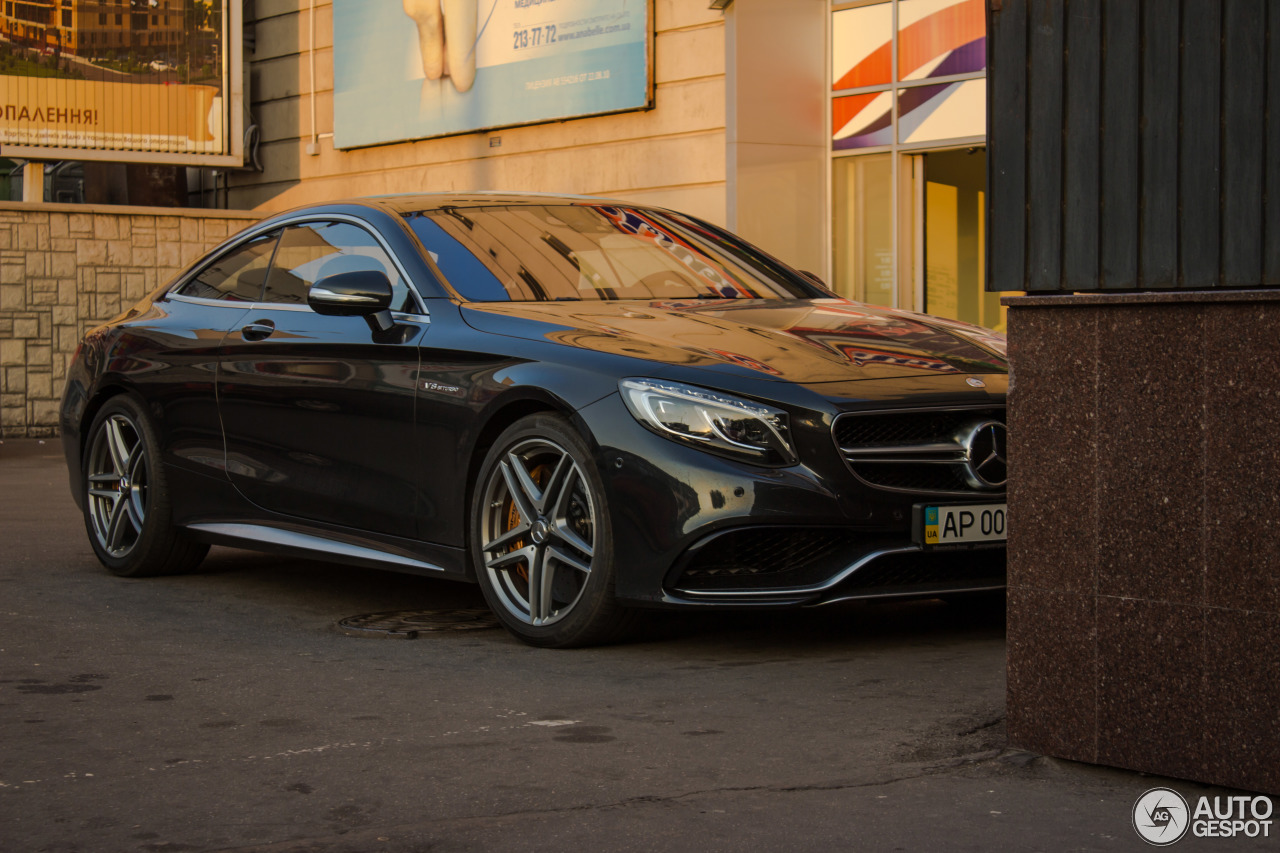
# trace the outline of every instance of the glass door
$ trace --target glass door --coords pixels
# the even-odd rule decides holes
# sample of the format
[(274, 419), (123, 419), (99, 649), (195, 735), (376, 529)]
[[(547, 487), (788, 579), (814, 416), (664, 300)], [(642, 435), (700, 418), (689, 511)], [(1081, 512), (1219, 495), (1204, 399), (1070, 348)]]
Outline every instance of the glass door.
[(893, 212), (896, 205), (891, 152), (837, 159), (833, 171), (834, 196), (835, 280), (841, 293), (858, 301), (889, 307), (896, 306), (895, 232)]
[(926, 152), (919, 156), (923, 169), (917, 170), (918, 178), (923, 180), (922, 227), (923, 258), (922, 309), (932, 315), (968, 322), (1003, 331), (1005, 324), (1005, 310), (1000, 304), (1001, 293), (989, 293), (984, 290), (986, 250), (985, 193), (986, 147), (971, 148)]
[(832, 0), (829, 47), (833, 259), (831, 287), (842, 295), (874, 304), (906, 308), (1003, 328), (998, 296), (984, 293), (985, 245), (986, 6), (983, 0)]

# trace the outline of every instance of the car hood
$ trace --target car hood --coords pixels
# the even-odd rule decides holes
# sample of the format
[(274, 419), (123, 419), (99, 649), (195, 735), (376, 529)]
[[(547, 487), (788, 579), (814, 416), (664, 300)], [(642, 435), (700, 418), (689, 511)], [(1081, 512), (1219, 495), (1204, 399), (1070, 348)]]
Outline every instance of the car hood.
[(840, 299), (794, 300), (732, 300), (490, 303), (465, 303), (462, 315), (477, 330), (533, 340), (542, 339), (578, 349), (620, 355), (741, 376), (805, 384), (913, 376), (1007, 372), (1003, 335), (975, 326), (915, 313), (880, 308)]

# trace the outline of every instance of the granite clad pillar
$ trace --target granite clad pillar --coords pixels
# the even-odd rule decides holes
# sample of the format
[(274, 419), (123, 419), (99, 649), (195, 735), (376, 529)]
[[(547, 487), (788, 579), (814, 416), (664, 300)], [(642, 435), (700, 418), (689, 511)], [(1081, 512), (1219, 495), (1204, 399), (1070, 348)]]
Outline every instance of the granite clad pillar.
[(1011, 358), (1008, 727), (1013, 744), (1046, 754), (1280, 795), (1280, 291), (1257, 290), (1034, 296), (1007, 299)]

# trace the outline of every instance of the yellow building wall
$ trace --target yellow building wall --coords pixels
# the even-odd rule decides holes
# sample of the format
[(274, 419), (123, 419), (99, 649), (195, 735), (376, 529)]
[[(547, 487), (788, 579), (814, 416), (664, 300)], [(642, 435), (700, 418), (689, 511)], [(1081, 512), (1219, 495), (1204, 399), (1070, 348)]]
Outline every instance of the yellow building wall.
[[(229, 176), (230, 206), (272, 212), (307, 203), (355, 196), (416, 191), (510, 190), (600, 195), (677, 208), (721, 224), (726, 222), (725, 53), (724, 13), (707, 8), (706, 0), (654, 0), (655, 45), (654, 50), (655, 109), (343, 151), (333, 148), (333, 42), (331, 1), (315, 0), (314, 48), (311, 52), (311, 0), (257, 0), (253, 53), (248, 51), (250, 118), (263, 132), (258, 156), (263, 172), (234, 172)], [(313, 90), (318, 153), (311, 155)]]

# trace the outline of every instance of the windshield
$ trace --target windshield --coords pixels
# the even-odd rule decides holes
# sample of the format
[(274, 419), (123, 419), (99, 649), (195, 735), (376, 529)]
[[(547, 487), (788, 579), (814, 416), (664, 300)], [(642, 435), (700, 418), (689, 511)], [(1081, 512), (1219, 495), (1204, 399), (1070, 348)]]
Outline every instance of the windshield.
[(455, 290), (467, 301), (688, 300), (771, 299), (816, 298), (830, 295), (804, 277), (718, 229), (679, 214), (611, 205), (562, 204), (443, 208), (407, 214), (407, 221)]

